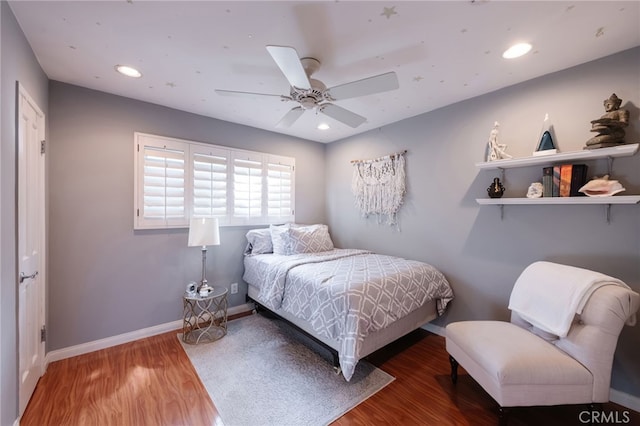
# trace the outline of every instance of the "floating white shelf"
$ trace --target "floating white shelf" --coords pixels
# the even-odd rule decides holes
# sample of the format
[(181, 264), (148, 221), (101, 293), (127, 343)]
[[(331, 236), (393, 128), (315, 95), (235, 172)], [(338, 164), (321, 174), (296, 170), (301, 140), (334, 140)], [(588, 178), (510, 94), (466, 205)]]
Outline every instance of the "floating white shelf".
[[(627, 144), (614, 147), (589, 150), (575, 151), (544, 155), (476, 163), (476, 168), (488, 170), (500, 170), (504, 180), (504, 169), (533, 166), (548, 166), (556, 164), (579, 161), (595, 160), (605, 158), (609, 160), (609, 174), (611, 174), (612, 158), (632, 156), (638, 151), (640, 143), (635, 144)], [(479, 198), (475, 201), (481, 205), (495, 205), (500, 206), (502, 219), (505, 205), (604, 205), (606, 209), (606, 221), (610, 221), (610, 207), (614, 204), (640, 204), (640, 195), (626, 195), (624, 196), (598, 197), (552, 197), (530, 198)]]
[(530, 198), (480, 198), (476, 199), (477, 203), (481, 205), (565, 205), (578, 204), (582, 205), (589, 204), (603, 205), (624, 204), (636, 204), (640, 203), (640, 195), (623, 196), (617, 195), (616, 196), (606, 197), (552, 197)]
[(630, 156), (634, 155), (639, 149), (639, 143), (606, 148), (599, 148), (599, 149), (564, 152), (554, 154), (535, 156), (520, 158), (496, 160), (489, 162), (482, 162), (476, 163), (476, 167), (480, 169), (502, 169), (540, 165), (549, 165), (564, 162), (584, 160), (592, 160), (602, 158), (610, 158)]

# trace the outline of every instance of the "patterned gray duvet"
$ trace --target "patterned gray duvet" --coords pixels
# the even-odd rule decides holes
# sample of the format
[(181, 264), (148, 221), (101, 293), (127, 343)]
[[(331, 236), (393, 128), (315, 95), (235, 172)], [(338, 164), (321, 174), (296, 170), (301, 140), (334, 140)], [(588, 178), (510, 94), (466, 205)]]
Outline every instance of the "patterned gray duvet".
[(382, 329), (432, 300), (436, 301), (438, 315), (442, 314), (453, 297), (452, 289), (443, 274), (427, 263), (351, 249), (335, 249), (325, 252), (284, 256), (271, 254), (252, 255), (245, 258), (244, 281), (259, 289), (259, 302), (274, 310), (282, 309), (309, 323), (318, 334), (340, 341), (339, 360), (344, 377), (349, 380), (353, 374), (362, 342), (369, 333)]

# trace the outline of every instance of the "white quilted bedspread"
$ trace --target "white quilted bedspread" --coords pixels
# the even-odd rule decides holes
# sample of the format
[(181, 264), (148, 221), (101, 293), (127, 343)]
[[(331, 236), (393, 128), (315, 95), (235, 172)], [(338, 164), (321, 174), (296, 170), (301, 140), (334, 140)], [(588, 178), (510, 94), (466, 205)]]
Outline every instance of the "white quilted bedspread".
[(362, 341), (370, 333), (384, 328), (396, 320), (405, 316), (429, 301), (436, 299), (438, 314), (442, 314), (447, 305), (453, 298), (452, 289), (443, 274), (427, 263), (371, 253), (367, 251), (348, 249), (336, 249), (328, 252), (288, 256), (262, 255), (268, 261), (256, 263), (259, 267), (245, 268), (244, 280), (260, 289), (259, 300), (271, 309), (282, 309), (309, 322), (318, 334), (340, 341), (339, 361), (344, 377), (349, 381), (354, 371)]

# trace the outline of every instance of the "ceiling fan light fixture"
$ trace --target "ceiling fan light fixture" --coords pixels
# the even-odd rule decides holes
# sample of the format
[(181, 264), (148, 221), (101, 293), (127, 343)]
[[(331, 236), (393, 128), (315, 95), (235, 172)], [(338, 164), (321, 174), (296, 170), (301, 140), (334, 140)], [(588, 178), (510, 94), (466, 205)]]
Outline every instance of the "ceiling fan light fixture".
[(142, 75), (142, 73), (136, 69), (132, 67), (124, 65), (116, 65), (115, 68), (116, 71), (126, 76), (134, 78), (140, 78)]
[[(323, 114), (337, 121), (350, 127), (355, 128), (366, 122), (366, 118), (337, 105), (331, 102), (357, 97), (370, 95), (400, 88), (395, 72), (390, 72), (335, 86), (329, 89), (320, 81), (309, 77), (319, 68), (320, 63), (317, 59), (308, 57), (300, 58), (294, 48), (286, 46), (267, 45), (267, 50), (290, 84), (290, 96), (221, 90), (216, 89), (216, 93), (223, 95), (276, 96), (285, 101), (296, 101), (298, 105), (288, 111), (276, 125), (276, 128), (290, 128), (305, 111), (313, 110), (318, 114)], [(315, 126), (321, 130), (326, 130), (330, 127), (325, 123), (326, 127)]]
[(520, 57), (526, 54), (532, 49), (532, 45), (528, 43), (519, 43), (512, 46), (505, 51), (501, 56), (506, 59), (511, 59)]
[(318, 102), (314, 97), (309, 96), (305, 96), (301, 98), (297, 101), (299, 102), (301, 107), (305, 110), (309, 110), (313, 109), (317, 106)]

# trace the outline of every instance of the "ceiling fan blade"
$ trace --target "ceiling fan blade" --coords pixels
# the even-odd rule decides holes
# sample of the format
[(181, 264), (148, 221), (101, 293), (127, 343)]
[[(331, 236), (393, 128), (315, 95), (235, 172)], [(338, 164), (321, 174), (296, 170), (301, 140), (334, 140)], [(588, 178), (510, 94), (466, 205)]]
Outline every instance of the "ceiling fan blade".
[(332, 100), (340, 100), (373, 94), (398, 89), (399, 85), (395, 72), (389, 72), (387, 73), (340, 85), (328, 89), (328, 92)]
[(266, 46), (266, 48), (289, 82), (291, 86), (301, 89), (311, 89), (311, 84), (298, 55), (294, 48), (285, 46)]
[(303, 114), (304, 110), (302, 107), (295, 107), (286, 113), (284, 117), (276, 124), (276, 127), (281, 128), (287, 128), (294, 124), (295, 121)]
[(215, 89), (216, 93), (223, 96), (262, 96), (277, 97), (283, 100), (291, 100), (291, 98), (287, 96), (280, 95), (274, 94), (269, 94), (249, 92), (239, 91), (234, 91)]
[(343, 108), (333, 104), (327, 103), (320, 106), (319, 111), (324, 114), (353, 128), (357, 127), (366, 121), (366, 118)]

